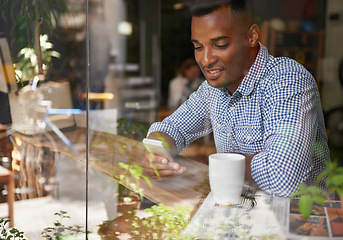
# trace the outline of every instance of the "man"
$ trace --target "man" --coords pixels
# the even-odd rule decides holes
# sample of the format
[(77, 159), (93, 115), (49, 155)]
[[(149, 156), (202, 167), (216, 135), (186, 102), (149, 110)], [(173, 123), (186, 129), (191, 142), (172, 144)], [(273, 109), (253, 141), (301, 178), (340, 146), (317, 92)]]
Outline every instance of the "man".
[[(303, 66), (288, 58), (275, 58), (269, 54), (266, 48), (258, 42), (259, 28), (253, 21), (253, 7), (251, 1), (234, 0), (204, 1), (196, 2), (192, 12), (191, 39), (194, 45), (195, 58), (206, 79), (196, 92), (170, 116), (161, 122), (153, 124), (149, 130), (148, 137), (157, 139), (162, 137), (170, 146), (171, 153), (175, 155), (196, 139), (213, 131), (217, 152), (234, 152), (246, 155), (246, 180), (253, 181), (263, 190), (279, 196), (289, 196), (296, 190), (299, 183), (313, 184), (317, 175), (325, 168), (325, 162), (330, 160), (319, 94), (314, 78)], [(161, 178), (173, 177), (183, 173), (186, 169), (159, 156), (151, 157), (147, 154), (143, 164), (145, 171), (153, 177), (157, 177), (150, 163), (156, 167)]]

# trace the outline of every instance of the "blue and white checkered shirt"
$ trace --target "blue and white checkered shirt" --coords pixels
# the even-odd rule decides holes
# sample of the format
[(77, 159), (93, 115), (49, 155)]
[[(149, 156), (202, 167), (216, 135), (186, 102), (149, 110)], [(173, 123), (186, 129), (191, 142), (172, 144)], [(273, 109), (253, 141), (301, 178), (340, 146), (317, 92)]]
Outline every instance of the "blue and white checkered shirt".
[(325, 168), (325, 162), (330, 160), (318, 88), (312, 75), (301, 65), (291, 59), (282, 57), (276, 58), (270, 55), (262, 43), (257, 58), (235, 93), (231, 95), (226, 88), (213, 88), (205, 81), (193, 95), (172, 114), (161, 122), (155, 123), (149, 128), (149, 133), (158, 131), (165, 132), (173, 138), (179, 152), (193, 141), (213, 131), (217, 152), (234, 152), (246, 155), (254, 155), (251, 164), (251, 175), (261, 189), (279, 196), (289, 196), (296, 190), (299, 183), (313, 184), (317, 175)]

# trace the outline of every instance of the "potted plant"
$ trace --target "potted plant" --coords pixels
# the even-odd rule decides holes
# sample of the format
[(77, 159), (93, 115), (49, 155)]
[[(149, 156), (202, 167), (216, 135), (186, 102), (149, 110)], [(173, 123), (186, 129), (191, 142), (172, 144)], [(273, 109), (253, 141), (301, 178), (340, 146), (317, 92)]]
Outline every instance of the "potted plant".
[[(327, 163), (324, 171), (317, 177), (316, 181), (316, 185), (312, 186), (307, 186), (303, 183), (299, 184), (298, 191), (292, 194), (291, 198), (299, 198), (299, 202), (298, 202), (300, 214), (305, 218), (308, 219), (311, 214), (312, 210), (314, 204), (324, 205), (325, 200), (330, 199), (330, 195), (337, 195), (340, 199), (342, 212), (343, 210), (343, 166), (339, 166), (339, 164), (337, 160)], [(324, 180), (329, 193), (324, 192), (318, 185), (319, 182)]]
[[(141, 218), (131, 212), (128, 216), (127, 222), (131, 222), (128, 226), (127, 233), (130, 237), (130, 239), (135, 239), (139, 240), (144, 239), (148, 240), (159, 239), (173, 239), (177, 240), (182, 239), (189, 239), (183, 237), (180, 235), (187, 225), (189, 221), (191, 210), (189, 207), (176, 205), (174, 208), (160, 204), (158, 204), (144, 210), (149, 216)], [(110, 240), (121, 239), (119, 232), (115, 232), (116, 226), (114, 221), (107, 221), (99, 225), (99, 229), (98, 233), (102, 236), (102, 240), (112, 239)]]
[[(25, 47), (18, 53), (12, 54), (14, 56), (18, 55), (20, 61), (14, 60), (19, 88), (21, 88), (29, 81), (35, 80), (33, 85), (19, 91), (17, 86), (11, 84), (11, 90), (8, 95), (12, 122), (12, 127), (27, 134), (33, 134), (45, 130), (44, 117), (44, 112), (40, 110), (49, 107), (40, 100), (48, 100), (53, 108), (71, 108), (72, 105), (71, 96), (64, 100), (63, 103), (54, 97), (60, 90), (64, 93), (68, 93), (70, 89), (69, 81), (65, 81), (51, 84), (47, 83), (44, 90), (37, 91), (36, 86), (40, 80), (46, 80), (47, 69), (50, 64), (52, 57), (59, 57), (58, 53), (52, 50), (52, 45), (48, 40), (48, 35), (43, 34), (51, 34), (58, 24), (59, 14), (67, 12), (67, 0), (0, 0), (0, 14), (4, 19), (9, 18), (9, 23), (13, 26), (11, 31), (13, 46)], [(64, 119), (54, 122), (57, 127), (67, 127), (75, 124), (74, 120), (66, 115)], [(21, 34), (16, 35), (12, 33), (18, 32), (25, 33), (24, 42)], [(15, 82), (9, 76), (9, 82)], [(11, 48), (12, 52), (17, 48)]]
[[(146, 135), (147, 131), (145, 127), (138, 123), (132, 123), (123, 118), (118, 121), (118, 135), (121, 135), (122, 144), (118, 144), (118, 136), (105, 133), (101, 133), (102, 137), (98, 138), (90, 143), (90, 148), (100, 144), (104, 144), (112, 146), (113, 151), (108, 152), (103, 156), (101, 157), (99, 161), (110, 162), (113, 160), (113, 164), (107, 169), (111, 174), (118, 185), (116, 186), (118, 191), (105, 200), (105, 205), (116, 203), (117, 211), (120, 215), (109, 224), (115, 222), (118, 231), (125, 232), (128, 224), (127, 221), (129, 211), (135, 213), (140, 207), (140, 203), (143, 198), (143, 191), (140, 185), (141, 181), (143, 181), (150, 187), (152, 187), (150, 179), (146, 176), (145, 176), (142, 168), (137, 161), (134, 149), (143, 147), (140, 142)], [(112, 182), (107, 181), (104, 186), (111, 186)], [(108, 215), (112, 215), (110, 212)]]
[[(19, 61), (16, 63), (14, 65), (16, 77), (17, 82), (24, 82), (32, 80), (38, 73), (38, 58), (36, 52), (33, 48), (29, 47), (25, 47), (19, 51), (18, 56)], [(44, 71), (42, 74), (46, 75), (51, 64), (53, 58), (60, 58), (60, 53), (53, 49), (53, 44), (48, 41), (48, 34), (43, 34), (45, 35), (40, 35), (41, 55), (42, 65), (43, 63), (42, 67)]]
[(111, 205), (116, 202), (117, 213), (120, 213), (121, 218), (125, 218), (128, 212), (132, 211), (134, 212), (140, 208), (141, 201), (143, 200), (143, 191), (140, 187), (140, 181), (143, 180), (152, 188), (151, 182), (149, 178), (143, 174), (143, 170), (138, 164), (134, 163), (130, 164), (126, 164), (122, 162), (118, 162), (118, 166), (112, 166), (109, 170), (113, 176), (119, 176), (114, 179), (118, 185), (117, 189), (117, 193), (112, 194), (109, 198), (105, 198), (105, 205), (107, 204)]
[(137, 216), (133, 216), (132, 224), (128, 227), (128, 233), (132, 239), (167, 239), (171, 240), (175, 239), (189, 239), (181, 236), (182, 231), (185, 229), (189, 222), (191, 210), (189, 207), (176, 205), (174, 208), (167, 206), (163, 204), (159, 204), (145, 210), (151, 216), (140, 218)]
[[(149, 178), (143, 174), (143, 169), (138, 164), (134, 163), (128, 163), (128, 164), (119, 161), (118, 166), (112, 166), (109, 170), (114, 177), (116, 184), (118, 184), (118, 191), (110, 196), (104, 199), (105, 206), (111, 211), (115, 207), (118, 214), (116, 218), (107, 224), (115, 224), (115, 230), (118, 232), (126, 232), (127, 228), (130, 222), (126, 221), (131, 213), (136, 214), (136, 212), (140, 207), (141, 202), (143, 198), (143, 191), (140, 187), (140, 181), (143, 180), (152, 188), (151, 182)], [(107, 215), (112, 216), (111, 212)]]
[[(2, 0), (0, 3), (0, 10), (2, 17), (5, 17), (7, 12), (11, 12), (12, 28), (12, 32), (17, 26), (21, 31), (25, 26), (28, 47), (34, 46), (36, 57), (37, 55), (37, 67), (38, 71), (37, 74), (40, 78), (44, 79), (44, 75), (41, 39), (40, 41), (42, 30), (46, 29), (51, 33), (53, 30), (55, 24), (58, 24), (58, 14), (67, 11), (66, 0), (34, 0), (36, 1), (28, 0)], [(19, 13), (15, 13), (17, 9), (19, 9)]]

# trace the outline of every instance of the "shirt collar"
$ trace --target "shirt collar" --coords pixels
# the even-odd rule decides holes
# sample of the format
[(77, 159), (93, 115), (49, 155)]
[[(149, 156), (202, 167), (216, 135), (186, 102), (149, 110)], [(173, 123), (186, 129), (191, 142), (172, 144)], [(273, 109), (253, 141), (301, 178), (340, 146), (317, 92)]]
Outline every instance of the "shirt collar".
[(247, 74), (239, 86), (237, 90), (237, 91), (246, 96), (250, 94), (258, 83), (263, 77), (266, 70), (266, 65), (268, 61), (269, 56), (267, 48), (262, 44), (260, 42), (260, 49), (254, 62)]

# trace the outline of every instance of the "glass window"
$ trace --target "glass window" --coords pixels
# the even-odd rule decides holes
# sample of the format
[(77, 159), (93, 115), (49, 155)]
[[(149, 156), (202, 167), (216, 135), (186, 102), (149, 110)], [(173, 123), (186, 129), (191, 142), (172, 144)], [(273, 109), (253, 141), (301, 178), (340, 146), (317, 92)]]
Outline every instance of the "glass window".
[[(0, 211), (0, 218), (9, 216), (11, 222), (7, 223), (23, 232), (27, 239), (46, 239), (59, 235), (78, 234), (85, 237), (87, 230), (89, 239), (113, 239), (143, 233), (138, 231), (154, 232), (161, 238), (169, 239), (171, 232), (181, 232), (209, 192), (208, 174), (208, 156), (217, 151), (215, 144), (216, 134), (223, 138), (235, 140), (228, 126), (216, 125), (217, 131), (201, 126), (189, 146), (181, 151), (179, 163), (187, 167), (187, 172), (179, 178), (160, 180), (150, 178), (140, 165), (146, 151), (142, 143), (151, 125), (169, 116), (206, 80), (195, 59), (195, 51), (191, 38), (191, 17), (190, 8), (193, 1), (185, 0), (72, 0), (1, 0), (0, 9)], [(319, 88), (331, 157), (342, 161), (343, 151), (343, 51), (339, 41), (343, 32), (343, 4), (341, 0), (292, 0), (266, 1), (255, 1), (255, 21), (259, 27), (259, 42), (268, 48), (270, 54), (275, 57), (286, 56), (302, 64), (314, 77)], [(237, 140), (247, 141), (239, 145), (251, 149), (257, 137), (241, 136)], [(156, 224), (151, 217), (162, 217), (171, 216), (175, 218), (167, 218), (169, 222)], [(242, 127), (239, 131), (246, 134), (249, 130)], [(192, 109), (194, 101), (187, 106)], [(148, 222), (141, 222), (144, 217)]]

